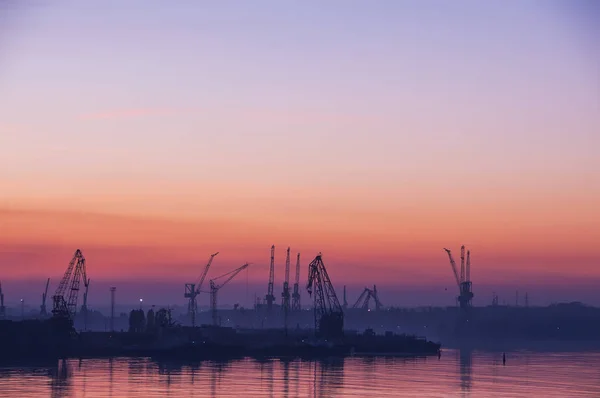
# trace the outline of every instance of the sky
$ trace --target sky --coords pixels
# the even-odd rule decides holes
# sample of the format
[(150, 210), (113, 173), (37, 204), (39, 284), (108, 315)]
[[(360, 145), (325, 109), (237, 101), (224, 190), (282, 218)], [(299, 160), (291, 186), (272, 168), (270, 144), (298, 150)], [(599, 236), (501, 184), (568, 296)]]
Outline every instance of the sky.
[[(419, 290), (424, 303), (446, 301), (442, 288), (454, 289), (452, 272), (443, 247), (449, 247), (458, 258), (461, 243), (471, 250), (475, 304), (491, 302), (491, 286), (505, 290), (536, 289), (551, 300), (570, 301), (600, 283), (600, 25), (600, 6), (594, 0), (506, 2), (457, 1), (202, 2), (104, 1), (3, 1), (0, 6), (0, 279), (8, 300), (27, 293), (37, 298), (48, 276), (55, 287), (77, 247), (86, 255), (90, 279), (106, 284), (132, 285), (158, 300), (182, 296), (184, 282), (194, 282), (211, 253), (218, 251), (209, 279), (251, 261), (247, 276), (259, 295), (266, 293), (270, 245), (276, 244), (276, 285), (282, 285), (285, 248), (301, 253), (303, 285), (308, 262), (320, 251), (335, 285), (379, 285), (399, 305), (407, 291)], [(108, 303), (108, 288), (90, 295)], [(600, 294), (584, 296), (600, 304)]]

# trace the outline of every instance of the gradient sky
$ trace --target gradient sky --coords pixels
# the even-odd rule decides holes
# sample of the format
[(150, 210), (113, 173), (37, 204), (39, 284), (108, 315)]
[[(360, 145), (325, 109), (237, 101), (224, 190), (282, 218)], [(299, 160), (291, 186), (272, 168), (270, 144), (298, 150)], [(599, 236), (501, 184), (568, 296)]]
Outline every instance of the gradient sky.
[(303, 254), (303, 279), (308, 260), (321, 250), (335, 285), (373, 283), (395, 287), (452, 285), (452, 274), (442, 247), (451, 247), (457, 256), (462, 242), (472, 250), (476, 303), (488, 302), (490, 292), (477, 290), (477, 284), (520, 288), (561, 286), (561, 299), (570, 300), (584, 284), (600, 283), (600, 46), (600, 4), (591, 0), (506, 2), (480, 1), (177, 2), (105, 1), (8, 1), (0, 4), (0, 278), (6, 291), (11, 281), (34, 280), (37, 293), (47, 276), (57, 281), (78, 246), (87, 257), (90, 276), (97, 280), (165, 280), (173, 284), (193, 281), (211, 252), (220, 251), (213, 276), (250, 260), (249, 280), (266, 284), (270, 244), (277, 244), (278, 288), (281, 282), (284, 251), (288, 245)]

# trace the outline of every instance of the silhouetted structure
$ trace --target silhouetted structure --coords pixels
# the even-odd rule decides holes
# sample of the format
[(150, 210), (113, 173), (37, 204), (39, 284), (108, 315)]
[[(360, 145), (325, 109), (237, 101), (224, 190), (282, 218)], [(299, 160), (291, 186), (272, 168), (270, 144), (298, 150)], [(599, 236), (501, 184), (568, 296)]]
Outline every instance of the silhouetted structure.
[(459, 275), (455, 261), (449, 249), (443, 249), (447, 252), (459, 291), (459, 296), (457, 297), (460, 307), (463, 312), (467, 312), (472, 305), (472, 300), (474, 296), (472, 292), (472, 283), (470, 280), (470, 251), (467, 252), (466, 270), (465, 267), (465, 248), (464, 244), (461, 248), (461, 260), (460, 277)]
[(146, 330), (149, 332), (154, 332), (154, 331), (156, 327), (155, 315), (153, 310), (152, 308), (148, 310), (146, 318)]
[(308, 270), (308, 277), (307, 292), (312, 295), (314, 287), (314, 312), (315, 332), (317, 336), (325, 338), (340, 338), (343, 334), (343, 329), (344, 315), (333, 286), (331, 282), (323, 262), (321, 253), (320, 252), (309, 265)]
[(372, 289), (365, 287), (363, 291), (355, 303), (352, 308), (356, 309), (360, 308), (364, 310), (368, 310), (369, 308), (370, 300), (373, 299), (375, 303), (375, 308), (377, 312), (384, 306), (379, 299), (376, 286), (374, 285)]
[(46, 284), (44, 293), (42, 295), (42, 302), (40, 308), (40, 315), (45, 316), (47, 315), (47, 310), (46, 303), (48, 290), (49, 286), (50, 278), (48, 278)]
[(197, 311), (197, 297), (200, 293), (203, 283), (215, 256), (219, 254), (218, 251), (210, 256), (209, 260), (204, 269), (200, 277), (196, 283), (185, 284), (185, 290), (184, 297), (189, 299), (188, 304), (188, 315), (191, 320), (192, 326), (195, 326), (195, 323)]
[(274, 255), (275, 247), (276, 246), (272, 245), (271, 250), (270, 265), (270, 269), (267, 295), (265, 296), (265, 300), (267, 304), (267, 311), (271, 312), (275, 299), (274, 292)]
[(145, 315), (142, 309), (132, 310), (129, 317), (129, 332), (134, 333), (142, 333), (146, 331), (146, 322)]
[[(217, 297), (218, 291), (232, 279), (240, 272), (250, 265), (247, 263), (234, 270), (210, 280), (211, 309), (213, 325), (218, 325), (217, 306)], [(220, 285), (216, 284), (215, 281), (225, 276), (229, 276)]]
[[(65, 273), (53, 297), (53, 308), (52, 312), (54, 317), (60, 318), (73, 319), (75, 315), (77, 306), (77, 302), (81, 278), (83, 278), (84, 284), (87, 286), (88, 281), (86, 272), (85, 259), (81, 251), (77, 249), (65, 272)], [(65, 297), (68, 291), (68, 298)]]
[(290, 250), (289, 246), (286, 252), (285, 271), (285, 278), (283, 283), (282, 300), (282, 308), (284, 312), (284, 316), (287, 317), (287, 314), (290, 308), (290, 297), (289, 284), (290, 262)]
[(301, 311), (301, 299), (299, 287), (300, 273), (300, 252), (297, 255), (296, 269), (295, 276), (295, 280), (292, 297), (292, 302), (291, 309), (294, 311)]

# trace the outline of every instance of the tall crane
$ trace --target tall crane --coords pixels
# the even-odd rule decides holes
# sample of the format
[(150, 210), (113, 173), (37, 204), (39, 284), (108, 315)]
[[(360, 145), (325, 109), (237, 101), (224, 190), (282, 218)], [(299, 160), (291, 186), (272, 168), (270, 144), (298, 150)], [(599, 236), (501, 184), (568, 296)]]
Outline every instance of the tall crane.
[(364, 310), (368, 310), (371, 299), (373, 299), (375, 303), (375, 310), (378, 311), (384, 306), (379, 299), (376, 286), (374, 285), (372, 289), (365, 287), (363, 291), (353, 306), (354, 309), (361, 308)]
[[(467, 269), (465, 273), (464, 260), (464, 244), (461, 248), (461, 268), (460, 277), (459, 275), (455, 261), (449, 249), (443, 249), (447, 252), (454, 275), (459, 291), (459, 295), (457, 298), (461, 310), (466, 311), (472, 306), (472, 300), (474, 296), (472, 292), (472, 282), (470, 281), (470, 250), (467, 255)], [(468, 279), (466, 275), (469, 275)]]
[(322, 337), (328, 339), (341, 337), (343, 334), (343, 325), (344, 315), (333, 286), (331, 282), (322, 259), (322, 255), (320, 252), (308, 266), (308, 276), (307, 291), (311, 296), (314, 288), (314, 310), (315, 332), (318, 337)]
[(47, 281), (45, 288), (45, 290), (42, 296), (42, 303), (40, 307), (40, 315), (45, 316), (47, 315), (47, 311), (46, 302), (48, 290), (49, 286), (50, 278), (48, 278)]
[(285, 273), (285, 279), (283, 284), (282, 299), (282, 307), (285, 313), (289, 312), (290, 304), (289, 278), (290, 270), (290, 249), (289, 246), (286, 252)]
[(301, 303), (300, 299), (301, 299), (299, 287), (300, 273), (300, 253), (298, 253), (297, 256), (296, 268), (295, 279), (292, 296), (292, 311), (301, 311)]
[(219, 254), (219, 251), (211, 255), (201, 275), (196, 283), (185, 284), (185, 289), (184, 298), (189, 298), (188, 305), (188, 315), (191, 319), (192, 326), (195, 326), (195, 320), (197, 312), (197, 297), (200, 293), (203, 283), (215, 256)]
[(77, 302), (81, 280), (83, 278), (85, 284), (87, 280), (86, 265), (85, 259), (81, 251), (77, 249), (65, 272), (63, 277), (53, 296), (53, 308), (52, 312), (54, 317), (59, 318), (65, 318), (69, 320), (73, 320), (77, 307)]
[(265, 297), (267, 304), (267, 308), (269, 312), (272, 310), (272, 307), (275, 300), (274, 291), (274, 257), (275, 247), (273, 244), (271, 248), (270, 266), (270, 270), (267, 295)]
[[(218, 291), (236, 276), (240, 272), (248, 267), (251, 264), (247, 263), (234, 270), (227, 273), (214, 278), (209, 281), (210, 285), (211, 304), (211, 308), (213, 325), (217, 326), (219, 325), (217, 313), (217, 297)], [(228, 276), (224, 281), (219, 284), (216, 283), (216, 280), (222, 278)]]
[(466, 268), (466, 281), (471, 281), (470, 274), (470, 270), (471, 266), (470, 261), (470, 250), (467, 251)]
[(464, 281), (465, 279), (465, 247), (463, 244), (461, 247), (461, 260), (460, 277), (461, 281)]
[(4, 304), (4, 295), (2, 291), (2, 287), (0, 282), (0, 317), (1, 319), (5, 318), (6, 314), (6, 308)]
[(370, 297), (371, 297), (370, 289), (366, 287), (365, 287), (363, 291), (359, 296), (357, 300), (353, 306), (351, 307), (354, 309), (362, 308), (363, 309), (368, 309)]

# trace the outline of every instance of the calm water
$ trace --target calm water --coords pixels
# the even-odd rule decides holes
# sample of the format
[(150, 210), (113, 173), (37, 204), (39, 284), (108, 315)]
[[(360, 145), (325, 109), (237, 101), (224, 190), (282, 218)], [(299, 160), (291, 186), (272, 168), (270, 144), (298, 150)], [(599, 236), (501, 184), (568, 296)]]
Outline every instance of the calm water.
[(506, 366), (502, 366), (501, 353), (445, 351), (441, 359), (353, 358), (323, 361), (243, 360), (228, 362), (204, 362), (196, 364), (158, 363), (145, 359), (112, 359), (69, 360), (52, 367), (24, 367), (0, 368), (0, 397), (7, 397), (217, 397), (507, 397), (600, 397), (600, 353), (540, 353), (518, 352), (508, 353)]

